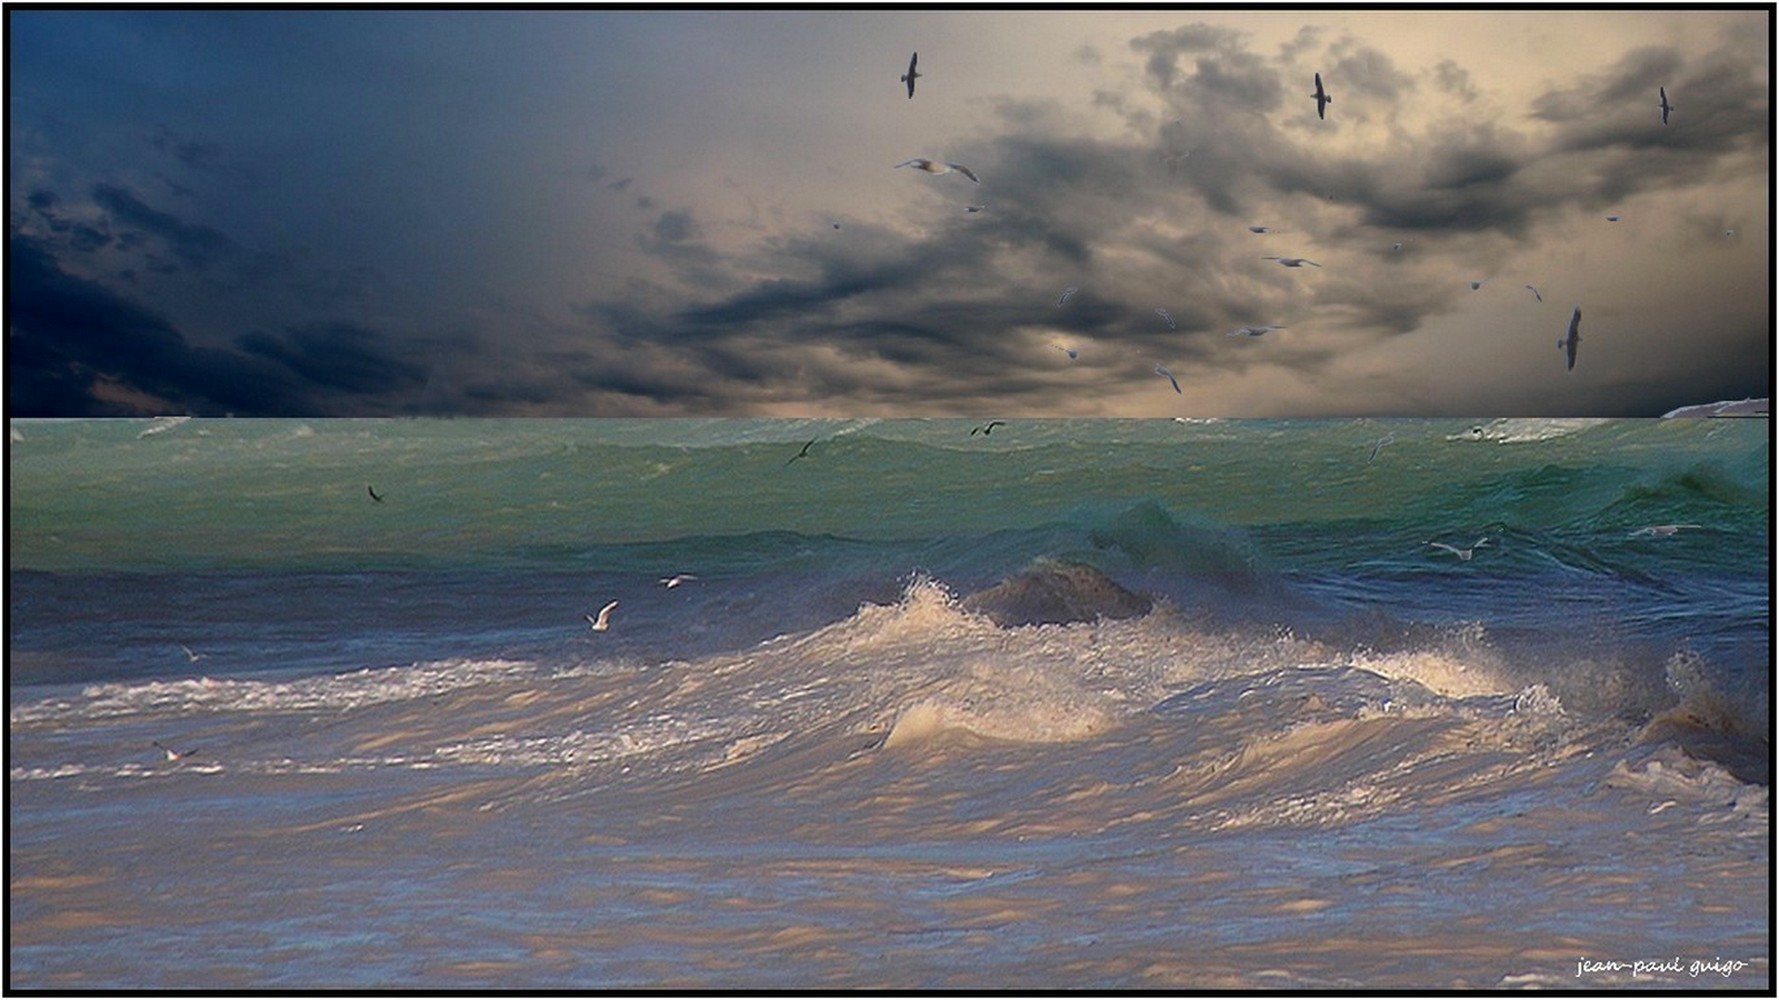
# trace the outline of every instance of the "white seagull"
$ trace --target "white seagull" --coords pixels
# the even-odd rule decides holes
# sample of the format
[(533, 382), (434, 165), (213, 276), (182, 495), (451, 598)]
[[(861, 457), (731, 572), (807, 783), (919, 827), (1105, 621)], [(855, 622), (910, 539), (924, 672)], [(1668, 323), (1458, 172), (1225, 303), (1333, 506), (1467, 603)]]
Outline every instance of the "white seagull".
[(1293, 268), (1298, 268), (1306, 264), (1311, 266), (1322, 267), (1319, 263), (1303, 258), (1287, 257), (1267, 255), (1260, 259), (1275, 260), (1283, 266)]
[(1058, 307), (1062, 307), (1071, 296), (1075, 294), (1079, 289), (1075, 286), (1068, 286), (1061, 294), (1057, 303)]
[(1653, 525), (1634, 530), (1629, 534), (1633, 537), (1670, 537), (1685, 529), (1702, 529), (1703, 525), (1689, 524), (1675, 524)]
[(895, 168), (912, 167), (932, 174), (939, 175), (956, 171), (961, 173), (974, 182), (980, 183), (979, 177), (969, 168), (960, 164), (942, 162), (924, 158), (913, 158), (895, 165)]
[(1427, 544), (1433, 547), (1456, 555), (1460, 561), (1471, 561), (1475, 550), (1487, 544), (1489, 538), (1485, 537), (1479, 539), (1468, 548), (1460, 548), (1440, 542), (1430, 541)]
[(180, 647), (184, 652), (190, 662), (195, 663), (202, 659), (207, 658), (207, 654), (195, 652), (188, 646), (181, 644)]
[(911, 57), (907, 73), (901, 77), (900, 81), (907, 84), (907, 95), (910, 100), (914, 96), (915, 80), (922, 75), (915, 70), (919, 55), (916, 51)]
[(1325, 111), (1326, 105), (1332, 102), (1332, 97), (1325, 91), (1322, 80), (1318, 71), (1315, 75), (1315, 91), (1311, 96), (1317, 101), (1318, 119), (1325, 119)]
[(657, 581), (669, 589), (677, 588), (685, 583), (685, 582), (698, 579), (697, 575), (691, 574), (677, 574), (671, 577), (661, 579)]
[(1577, 345), (1582, 338), (1579, 333), (1579, 324), (1581, 316), (1579, 306), (1575, 306), (1566, 337), (1557, 342), (1559, 349), (1567, 351), (1567, 370), (1573, 370), (1576, 357)]
[(1543, 301), (1542, 297), (1538, 289), (1529, 283), (1524, 286), (1525, 287), (1533, 292), (1538, 302), (1542, 303)]
[(188, 750), (176, 751), (162, 744), (158, 741), (151, 741), (151, 745), (161, 750), (165, 755), (166, 760), (170, 762), (177, 761), (189, 755), (192, 751)]
[(1178, 394), (1183, 394), (1177, 380), (1168, 369), (1157, 363), (1154, 369), (1155, 373), (1164, 377), (1168, 378), (1174, 390)]
[(618, 605), (618, 601), (614, 600), (608, 603), (601, 609), (596, 617), (591, 614), (583, 616), (589, 622), (592, 630), (596, 632), (603, 632), (610, 629), (610, 615), (613, 609)]
[(1166, 309), (1157, 307), (1154, 311), (1158, 315), (1164, 319), (1170, 329), (1178, 329), (1174, 319)]
[(1264, 326), (1248, 326), (1240, 327), (1231, 332), (1226, 336), (1236, 337), (1234, 336), (1259, 337), (1276, 330), (1286, 329), (1285, 325), (1266, 325)]
[(1669, 103), (1665, 93), (1665, 87), (1660, 87), (1660, 107), (1662, 115), (1662, 121), (1665, 126), (1669, 123), (1669, 114), (1673, 108)]

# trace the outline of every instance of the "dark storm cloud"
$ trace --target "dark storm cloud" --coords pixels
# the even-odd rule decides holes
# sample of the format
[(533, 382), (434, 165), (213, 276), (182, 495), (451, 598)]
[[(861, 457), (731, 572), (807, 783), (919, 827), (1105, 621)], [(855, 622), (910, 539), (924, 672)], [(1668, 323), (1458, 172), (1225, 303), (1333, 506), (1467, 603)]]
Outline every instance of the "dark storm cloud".
[(256, 331), (238, 338), (238, 346), (248, 353), (277, 361), (313, 385), (357, 394), (377, 394), (416, 386), (424, 382), (425, 371), (422, 367), (395, 359), (378, 345), (379, 337), (371, 331), (350, 323), (328, 323), (292, 329), (279, 336)]
[(27, 202), (40, 218), (49, 231), (63, 238), (70, 248), (80, 253), (89, 253), (109, 245), (113, 240), (112, 234), (102, 227), (66, 217), (59, 211), (60, 199), (52, 190), (37, 190), (28, 195)]
[(132, 227), (159, 238), (175, 256), (195, 267), (204, 268), (236, 253), (238, 249), (234, 242), (221, 232), (210, 227), (187, 223), (170, 214), (151, 208), (130, 191), (119, 186), (101, 183), (93, 186), (92, 197), (121, 226)]
[(115, 415), (129, 407), (104, 400), (103, 386), (110, 385), (156, 401), (157, 412), (258, 415), (321, 414), (385, 409), (387, 394), (422, 384), (425, 368), (395, 359), (371, 331), (347, 323), (292, 329), (277, 337), (259, 332), (239, 338), (239, 350), (194, 345), (166, 318), (62, 267), (45, 244), (17, 233), (9, 239), (8, 300), (11, 326), (7, 356), (10, 413), (15, 416), (64, 414)]

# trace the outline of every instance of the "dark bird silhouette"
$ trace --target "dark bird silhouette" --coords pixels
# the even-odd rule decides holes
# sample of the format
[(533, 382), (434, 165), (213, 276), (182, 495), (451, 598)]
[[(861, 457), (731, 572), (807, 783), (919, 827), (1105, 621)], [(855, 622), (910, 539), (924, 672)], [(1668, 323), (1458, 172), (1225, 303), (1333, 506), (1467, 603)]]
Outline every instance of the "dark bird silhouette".
[(1660, 94), (1660, 105), (1662, 116), (1662, 121), (1665, 126), (1669, 123), (1669, 115), (1673, 107), (1667, 100), (1664, 87), (1659, 88)]
[(811, 446), (815, 443), (817, 439), (812, 439), (803, 445), (800, 451), (789, 460), (786, 465), (792, 464), (797, 460), (804, 457), (808, 457)]
[(914, 95), (916, 79), (922, 75), (915, 70), (919, 55), (916, 51), (911, 57), (907, 73), (900, 78), (907, 86), (907, 95), (910, 100)]
[(971, 436), (973, 436), (979, 432), (986, 436), (992, 433), (993, 429), (998, 426), (1005, 426), (1005, 421), (994, 420), (983, 426), (979, 426), (972, 429)]
[(1556, 342), (1559, 348), (1567, 351), (1567, 369), (1572, 371), (1575, 363), (1578, 342), (1582, 339), (1579, 333), (1579, 324), (1581, 317), (1579, 306), (1575, 306), (1566, 337)]
[(380, 495), (375, 491), (373, 486), (367, 485), (367, 492), (369, 496), (374, 502), (379, 503), (384, 502), (384, 497)]
[(1311, 96), (1316, 99), (1319, 119), (1325, 119), (1325, 107), (1332, 102), (1332, 97), (1325, 91), (1322, 79), (1318, 71), (1315, 75), (1315, 92)]

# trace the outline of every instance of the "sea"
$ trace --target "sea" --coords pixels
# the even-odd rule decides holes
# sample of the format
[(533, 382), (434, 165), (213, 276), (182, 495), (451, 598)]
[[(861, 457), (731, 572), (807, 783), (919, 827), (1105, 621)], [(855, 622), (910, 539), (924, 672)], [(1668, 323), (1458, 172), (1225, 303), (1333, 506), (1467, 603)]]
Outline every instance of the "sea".
[[(1620, 989), (1771, 990), (1771, 429), (1768, 419), (1037, 420), (587, 419), (11, 419), (7, 458), (8, 986), (25, 990), (761, 990)], [(969, 596), (1058, 567), (1089, 567), (1151, 608), (1122, 618), (1080, 593), (1072, 618), (996, 624)]]

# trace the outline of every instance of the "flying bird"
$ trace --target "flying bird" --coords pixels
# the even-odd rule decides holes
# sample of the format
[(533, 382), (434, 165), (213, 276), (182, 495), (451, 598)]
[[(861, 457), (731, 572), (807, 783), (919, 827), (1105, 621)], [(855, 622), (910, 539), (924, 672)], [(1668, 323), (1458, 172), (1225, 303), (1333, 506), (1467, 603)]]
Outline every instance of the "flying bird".
[(817, 439), (812, 439), (803, 445), (800, 451), (785, 464), (788, 465), (803, 457), (808, 457), (810, 447), (815, 443)]
[(1617, 214), (1610, 214), (1605, 217), (1607, 221), (1616, 223), (1621, 220), (1621, 216)]
[(905, 167), (912, 167), (932, 174), (939, 175), (956, 171), (961, 173), (974, 182), (980, 183), (979, 177), (969, 168), (961, 164), (940, 162), (924, 158), (912, 158), (894, 166), (898, 168)]
[(1325, 119), (1325, 111), (1326, 105), (1332, 102), (1332, 97), (1325, 91), (1322, 80), (1318, 71), (1315, 75), (1315, 92), (1311, 96), (1316, 99), (1319, 119)]
[(1389, 248), (1392, 253), (1400, 253), (1405, 245), (1401, 242), (1393, 242)]
[(1525, 287), (1533, 292), (1538, 302), (1542, 303), (1543, 301), (1542, 297), (1538, 289), (1529, 283), (1524, 286)]
[(1579, 331), (1579, 324), (1581, 317), (1579, 306), (1575, 306), (1566, 337), (1557, 342), (1559, 349), (1566, 350), (1567, 356), (1567, 369), (1572, 371), (1575, 363), (1577, 346), (1581, 338)]
[(1685, 529), (1702, 529), (1703, 525), (1689, 524), (1674, 524), (1652, 525), (1637, 529), (1630, 533), (1631, 537), (1670, 537)]
[(907, 85), (907, 95), (910, 100), (914, 95), (916, 79), (922, 75), (915, 70), (919, 55), (916, 51), (911, 57), (907, 73), (899, 79)]
[(1078, 359), (1079, 353), (1079, 349), (1064, 346), (1053, 342), (1050, 346), (1064, 352), (1071, 360)]
[(1467, 283), (1473, 291), (1479, 290), (1485, 284), (1488, 279), (1483, 279), (1479, 280), (1472, 280)]
[(1075, 294), (1079, 289), (1075, 286), (1068, 286), (1062, 293), (1057, 303), (1058, 307), (1062, 307), (1071, 296)]
[(1322, 266), (1318, 263), (1304, 258), (1286, 257), (1268, 255), (1261, 258), (1264, 259), (1275, 260), (1283, 266), (1293, 268), (1298, 268), (1306, 264), (1320, 268)]
[(207, 654), (195, 652), (188, 646), (181, 644), (180, 647), (188, 658), (191, 663), (195, 663), (202, 659), (207, 658)]
[(669, 589), (677, 588), (685, 583), (685, 582), (698, 579), (697, 575), (689, 574), (677, 574), (671, 577), (661, 579), (657, 581)]
[(1269, 234), (1277, 231), (1272, 227), (1261, 225), (1251, 225), (1247, 227), (1250, 232), (1256, 234)]
[(1154, 310), (1157, 315), (1164, 319), (1170, 329), (1177, 329), (1176, 322), (1169, 312), (1164, 308), (1157, 308)]
[(373, 486), (367, 485), (367, 492), (372, 500), (377, 503), (380, 503), (384, 502), (384, 497), (380, 495), (375, 491)]
[(964, 210), (968, 214), (978, 213), (984, 210), (985, 206), (983, 205), (966, 205)]
[(1248, 326), (1240, 327), (1231, 332), (1227, 336), (1259, 337), (1273, 331), (1287, 328), (1283, 325), (1267, 325), (1265, 326)]
[(1659, 88), (1660, 94), (1660, 106), (1663, 125), (1669, 124), (1669, 115), (1673, 107), (1669, 103), (1665, 93), (1665, 87)]
[(1005, 421), (994, 420), (985, 425), (973, 428), (970, 433), (972, 437), (979, 432), (986, 436), (992, 433), (993, 429), (998, 426), (1005, 426)]
[(166, 760), (170, 762), (177, 761), (191, 754), (192, 750), (186, 750), (176, 751), (166, 746), (158, 741), (151, 741), (151, 745), (162, 751), (165, 755)]
[(614, 600), (608, 603), (601, 609), (596, 617), (590, 614), (585, 614), (584, 618), (590, 623), (591, 631), (600, 632), (608, 631), (610, 627), (610, 615), (613, 609), (618, 605), (618, 601)]
[(1177, 380), (1168, 369), (1157, 363), (1154, 369), (1155, 373), (1167, 378), (1170, 382), (1174, 390), (1178, 394), (1183, 394)]
[(1376, 441), (1372, 448), (1366, 464), (1369, 464), (1374, 461), (1382, 447), (1394, 442), (1395, 438), (1393, 432), (1387, 434)]
[(1430, 541), (1427, 544), (1433, 547), (1456, 555), (1460, 561), (1471, 561), (1475, 550), (1487, 544), (1489, 538), (1485, 537), (1479, 539), (1468, 548), (1460, 548), (1440, 542)]

